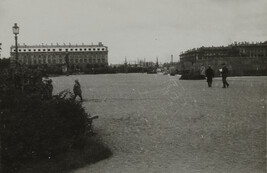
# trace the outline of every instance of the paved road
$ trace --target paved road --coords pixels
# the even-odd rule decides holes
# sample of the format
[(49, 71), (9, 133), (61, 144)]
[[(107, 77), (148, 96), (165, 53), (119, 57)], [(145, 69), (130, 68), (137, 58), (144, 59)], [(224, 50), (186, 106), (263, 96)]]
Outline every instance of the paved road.
[(267, 77), (237, 77), (229, 78), (230, 87), (226, 89), (221, 88), (221, 78), (215, 79), (213, 87), (209, 89), (205, 80), (197, 81), (190, 81), (178, 80), (178, 76), (166, 76), (158, 74), (117, 74), (115, 75), (92, 75), (61, 77), (54, 78), (54, 84), (55, 92), (72, 87), (75, 78), (79, 78), (83, 91), (83, 95), (87, 100), (84, 105), (88, 112), (100, 115), (99, 119), (95, 121), (95, 128), (102, 140), (110, 147), (114, 154), (111, 158), (99, 162), (73, 171), (73, 173), (102, 172), (120, 173), (131, 172), (184, 172), (188, 173), (199, 172), (210, 172), (245, 173), (251, 172), (260, 173), (266, 172), (266, 142), (267, 90)]

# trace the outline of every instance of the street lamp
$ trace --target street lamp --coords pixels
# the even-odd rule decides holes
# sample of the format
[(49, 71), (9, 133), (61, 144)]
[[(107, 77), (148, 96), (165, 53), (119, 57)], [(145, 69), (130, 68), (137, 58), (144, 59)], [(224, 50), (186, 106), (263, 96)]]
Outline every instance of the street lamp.
[(16, 65), (17, 67), (18, 59), (18, 49), (17, 40), (17, 36), (19, 33), (19, 26), (18, 28), (17, 23), (15, 23), (12, 29), (13, 29), (13, 33), (15, 36), (15, 47), (16, 55), (15, 62), (16, 60)]

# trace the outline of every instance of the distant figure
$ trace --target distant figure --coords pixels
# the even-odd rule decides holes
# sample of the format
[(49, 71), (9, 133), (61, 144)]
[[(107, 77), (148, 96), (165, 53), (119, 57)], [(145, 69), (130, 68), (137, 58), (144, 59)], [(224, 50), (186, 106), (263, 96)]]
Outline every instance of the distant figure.
[(206, 69), (205, 74), (207, 78), (208, 87), (212, 87), (212, 79), (214, 76), (214, 72), (210, 65), (209, 64), (207, 71)]
[(222, 75), (223, 88), (229, 87), (229, 85), (227, 81), (226, 82), (226, 78), (227, 78), (229, 73), (228, 69), (224, 63), (223, 65), (221, 73)]
[(53, 87), (52, 83), (52, 79), (48, 79), (44, 81), (44, 87), (42, 93), (42, 95), (43, 99), (50, 100), (48, 99), (52, 99)]
[(46, 86), (47, 85), (48, 98), (51, 99), (53, 94), (53, 90), (52, 79), (49, 79), (47, 82)]
[(83, 93), (81, 91), (81, 87), (79, 82), (76, 78), (73, 90), (74, 94), (74, 101), (78, 95), (79, 96), (82, 102), (83, 100), (81, 93)]

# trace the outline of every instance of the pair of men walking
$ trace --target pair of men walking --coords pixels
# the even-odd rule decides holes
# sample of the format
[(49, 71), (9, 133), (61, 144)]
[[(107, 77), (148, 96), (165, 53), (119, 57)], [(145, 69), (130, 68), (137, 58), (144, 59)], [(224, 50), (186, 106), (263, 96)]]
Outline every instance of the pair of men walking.
[[(224, 63), (223, 66), (221, 70), (222, 77), (223, 87), (224, 88), (229, 87), (229, 83), (226, 81), (226, 77), (227, 78), (229, 73), (228, 69), (225, 65)], [(205, 74), (207, 78), (208, 87), (212, 87), (212, 80), (214, 76), (214, 72), (212, 68), (211, 67), (210, 65), (207, 70), (206, 69)]]

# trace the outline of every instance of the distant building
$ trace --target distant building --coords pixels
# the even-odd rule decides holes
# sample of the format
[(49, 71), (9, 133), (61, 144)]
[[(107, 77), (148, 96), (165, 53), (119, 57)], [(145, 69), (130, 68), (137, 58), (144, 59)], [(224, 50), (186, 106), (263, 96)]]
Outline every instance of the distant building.
[(202, 47), (186, 51), (180, 54), (180, 71), (185, 74), (186, 73), (200, 73), (201, 66), (206, 66), (211, 65), (215, 71), (215, 75), (220, 75), (219, 70), (222, 64), (226, 64), (229, 68), (231, 72), (231, 75), (267, 75), (267, 42), (261, 43), (246, 43), (248, 42), (236, 43), (229, 45), (225, 47), (224, 46), (218, 47)]
[[(43, 65), (45, 64), (49, 66), (58, 65), (65, 65), (67, 64), (70, 68), (75, 69), (83, 69), (87, 67), (92, 67), (96, 66), (99, 67), (103, 66), (103, 67), (108, 65), (108, 47), (103, 45), (100, 41), (100, 43), (96, 45), (70, 45), (72, 44), (66, 45), (35, 45), (31, 46), (27, 45), (18, 45), (18, 63), (24, 65)], [(10, 50), (11, 52), (11, 61), (15, 61), (15, 46), (11, 46)]]

